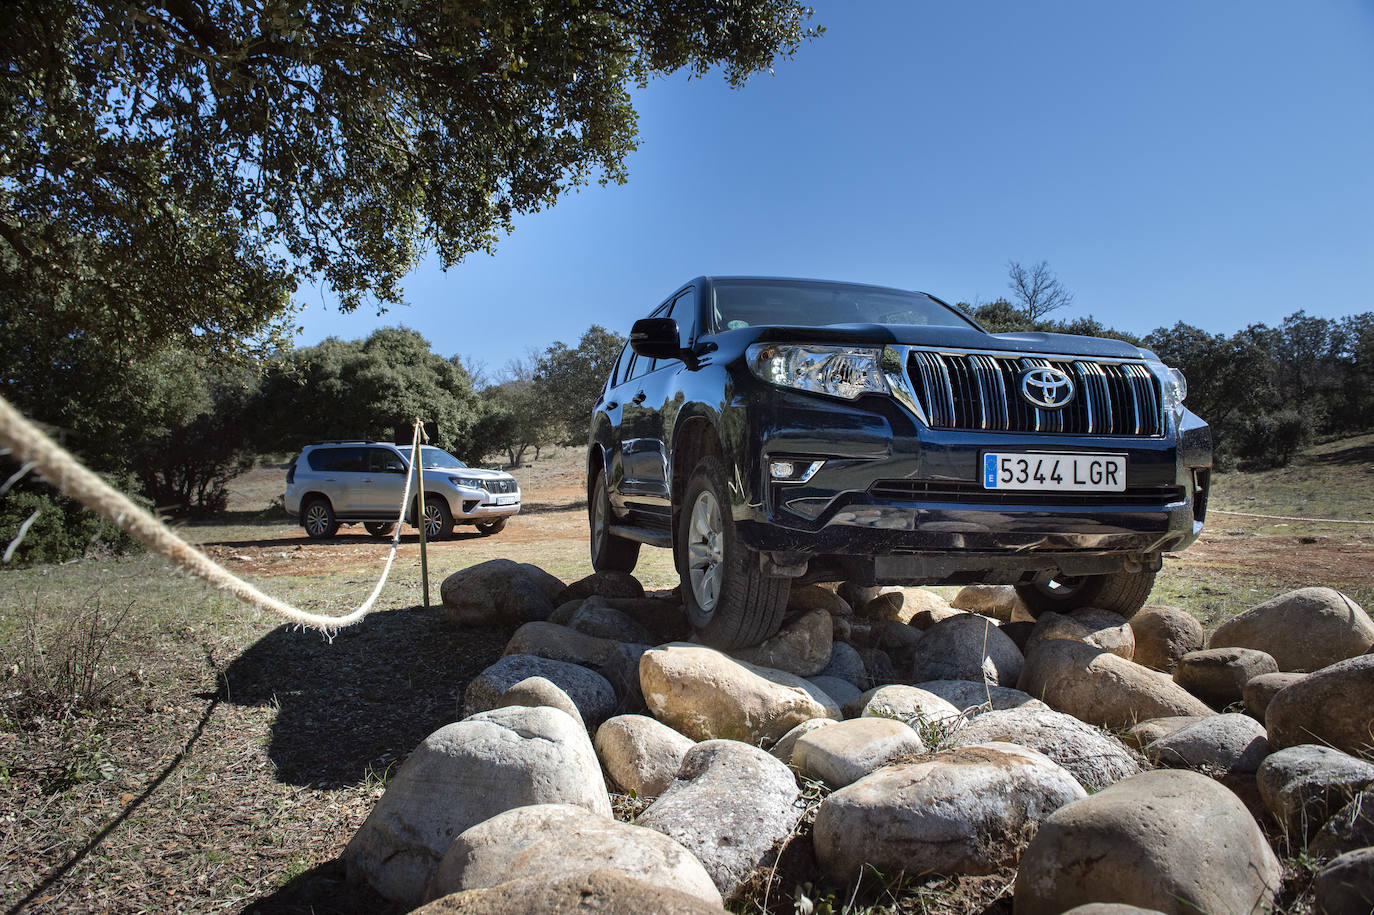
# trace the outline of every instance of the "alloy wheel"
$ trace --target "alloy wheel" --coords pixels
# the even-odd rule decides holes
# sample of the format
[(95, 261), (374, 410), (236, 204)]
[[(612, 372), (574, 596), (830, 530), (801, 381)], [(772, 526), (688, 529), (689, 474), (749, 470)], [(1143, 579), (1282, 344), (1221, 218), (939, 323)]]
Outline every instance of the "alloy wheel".
[(697, 605), (706, 613), (713, 612), (720, 594), (724, 568), (723, 543), (724, 537), (720, 504), (711, 491), (701, 491), (693, 506), (687, 546), (687, 554), (689, 579)]
[(328, 509), (320, 503), (315, 503), (308, 508), (305, 519), (305, 527), (309, 535), (313, 537), (323, 537), (328, 531), (330, 524), (330, 517)]

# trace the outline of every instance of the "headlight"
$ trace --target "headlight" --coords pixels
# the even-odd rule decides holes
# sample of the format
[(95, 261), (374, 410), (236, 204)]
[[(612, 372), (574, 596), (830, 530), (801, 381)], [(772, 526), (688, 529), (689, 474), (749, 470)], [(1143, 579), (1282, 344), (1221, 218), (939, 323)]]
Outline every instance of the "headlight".
[(1187, 394), (1187, 382), (1183, 373), (1178, 369), (1166, 366), (1161, 362), (1150, 362), (1150, 367), (1160, 381), (1164, 405), (1174, 418), (1176, 423), (1181, 419), (1184, 409), (1183, 404)]
[(752, 345), (746, 352), (747, 363), (757, 377), (774, 384), (853, 400), (865, 393), (889, 393), (888, 385), (879, 368), (879, 350), (842, 346), (778, 344), (765, 343)]
[(479, 489), (483, 488), (481, 481), (474, 478), (455, 476), (449, 476), (448, 479), (451, 484), (458, 488)]

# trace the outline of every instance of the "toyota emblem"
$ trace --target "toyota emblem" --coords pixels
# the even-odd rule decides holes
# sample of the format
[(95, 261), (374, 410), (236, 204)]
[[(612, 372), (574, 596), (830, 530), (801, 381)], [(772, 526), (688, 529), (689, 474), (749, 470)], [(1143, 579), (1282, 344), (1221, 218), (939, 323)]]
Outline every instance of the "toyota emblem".
[(1037, 367), (1026, 371), (1021, 378), (1021, 393), (1025, 400), (1039, 408), (1050, 409), (1058, 409), (1067, 405), (1074, 396), (1075, 388), (1073, 381), (1068, 374), (1059, 369), (1051, 367)]

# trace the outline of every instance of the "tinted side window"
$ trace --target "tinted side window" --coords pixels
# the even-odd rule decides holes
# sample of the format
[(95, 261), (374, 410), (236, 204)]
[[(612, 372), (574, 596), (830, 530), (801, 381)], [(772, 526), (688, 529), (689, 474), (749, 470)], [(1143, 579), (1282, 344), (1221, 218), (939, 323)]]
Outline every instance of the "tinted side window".
[(623, 349), (614, 367), (613, 372), (608, 387), (613, 387), (625, 380), (628, 376), (630, 362), (634, 356), (628, 342)]
[(405, 466), (399, 457), (391, 450), (380, 448), (369, 448), (368, 453), (368, 471), (375, 473), (405, 473)]
[(362, 472), (364, 463), (364, 450), (360, 448), (327, 448), (314, 450), (309, 456), (308, 461), (312, 470), (330, 472)]
[(680, 346), (684, 349), (689, 348), (692, 340), (696, 316), (696, 298), (694, 289), (688, 289), (677, 298), (668, 314), (676, 320), (678, 325)]

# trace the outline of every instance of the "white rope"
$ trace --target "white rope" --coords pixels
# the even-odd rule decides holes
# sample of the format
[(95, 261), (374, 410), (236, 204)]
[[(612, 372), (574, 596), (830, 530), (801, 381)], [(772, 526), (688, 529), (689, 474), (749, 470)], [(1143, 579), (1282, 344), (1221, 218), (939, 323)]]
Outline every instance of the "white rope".
[(1374, 521), (1339, 519), (1313, 518), (1250, 513), (1215, 509), (1210, 509), (1211, 513), (1227, 515), (1276, 520), (1323, 523), (1369, 525), (1374, 525)]
[[(151, 514), (114, 489), (24, 417), (0, 395), (0, 444), (12, 451), (19, 461), (34, 468), (50, 483), (146, 545), (151, 550), (170, 559), (181, 568), (250, 605), (279, 614), (293, 623), (324, 632), (328, 636), (363, 619), (371, 610), (386, 581), (396, 554), (413, 474), (407, 474), (400, 511), (389, 554), (378, 583), (366, 601), (351, 613), (336, 617), (306, 612), (268, 595), (228, 571), (174, 533)], [(412, 469), (418, 457), (418, 432), (411, 451)]]

